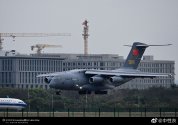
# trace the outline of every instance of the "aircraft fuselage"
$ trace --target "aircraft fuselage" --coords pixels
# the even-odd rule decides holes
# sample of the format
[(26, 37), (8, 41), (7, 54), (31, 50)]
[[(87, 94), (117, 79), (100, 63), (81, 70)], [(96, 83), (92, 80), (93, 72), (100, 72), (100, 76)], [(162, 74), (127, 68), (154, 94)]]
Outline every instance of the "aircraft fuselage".
[[(95, 91), (111, 89), (124, 83), (132, 79), (128, 78), (129, 79), (121, 79), (120, 82), (113, 82), (113, 84), (110, 80), (111, 77), (106, 77), (106, 78), (99, 75), (86, 75), (85, 72), (87, 70), (83, 69), (79, 69), (77, 70), (72, 70), (64, 72), (58, 73), (59, 74), (51, 78), (51, 81), (50, 79), (49, 84), (50, 88), (53, 88), (63, 90), (80, 90), (91, 91)], [(103, 79), (101, 82), (99, 81), (94, 82), (96, 81), (98, 77), (98, 80)], [(94, 79), (92, 82), (91, 78), (95, 78)]]

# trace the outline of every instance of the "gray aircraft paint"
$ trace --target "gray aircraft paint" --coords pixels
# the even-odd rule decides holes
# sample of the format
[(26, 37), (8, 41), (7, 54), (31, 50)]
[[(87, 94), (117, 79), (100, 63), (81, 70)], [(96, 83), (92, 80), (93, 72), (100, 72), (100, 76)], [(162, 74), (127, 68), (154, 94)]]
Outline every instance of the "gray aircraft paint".
[(129, 54), (124, 64), (121, 68), (114, 70), (102, 70), (82, 69), (78, 69), (61, 72), (52, 73), (48, 74), (43, 74), (36, 76), (39, 77), (45, 77), (45, 81), (49, 84), (50, 88), (53, 88), (59, 90), (76, 90), (80, 92), (78, 93), (91, 93), (91, 91), (95, 91), (95, 93), (102, 93), (106, 94), (108, 89), (112, 89), (131, 80), (135, 78), (154, 78), (160, 76), (170, 76), (171, 74), (156, 73), (142, 72), (138, 70), (137, 69), (144, 52), (147, 47), (152, 46), (167, 46), (171, 44), (161, 45), (149, 45), (142, 43), (138, 42), (134, 42), (131, 49)]

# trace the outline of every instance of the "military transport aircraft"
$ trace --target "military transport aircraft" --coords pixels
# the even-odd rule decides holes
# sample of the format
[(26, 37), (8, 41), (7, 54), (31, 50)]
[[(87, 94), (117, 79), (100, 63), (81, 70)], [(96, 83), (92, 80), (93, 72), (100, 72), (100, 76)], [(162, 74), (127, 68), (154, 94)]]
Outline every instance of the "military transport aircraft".
[(58, 72), (46, 74), (41, 74), (36, 77), (45, 77), (44, 81), (49, 84), (49, 87), (52, 88), (57, 89), (56, 94), (60, 94), (60, 90), (76, 90), (81, 94), (91, 94), (92, 90), (96, 94), (107, 94), (107, 90), (109, 89), (113, 89), (118, 86), (127, 82), (135, 78), (153, 78), (163, 76), (168, 76), (172, 74), (170, 74), (142, 72), (140, 70), (136, 70), (139, 64), (143, 54), (146, 48), (150, 46), (167, 46), (172, 44), (160, 45), (149, 45), (142, 43), (138, 42), (134, 42), (132, 46), (130, 45), (125, 45), (131, 47), (130, 53), (129, 54), (123, 66), (118, 69), (112, 70), (105, 70), (85, 69), (76, 69), (62, 72)]

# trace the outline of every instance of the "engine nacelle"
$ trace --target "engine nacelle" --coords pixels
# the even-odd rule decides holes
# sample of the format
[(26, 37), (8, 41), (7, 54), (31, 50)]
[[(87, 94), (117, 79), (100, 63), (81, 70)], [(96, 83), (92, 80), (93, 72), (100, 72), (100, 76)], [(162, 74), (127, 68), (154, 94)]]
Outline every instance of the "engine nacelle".
[(114, 77), (110, 77), (109, 79), (111, 83), (115, 83), (123, 81), (123, 78), (119, 76), (112, 76)]
[(94, 77), (90, 77), (89, 80), (90, 83), (99, 83), (104, 81), (104, 78), (100, 76), (92, 76)]
[(44, 82), (49, 84), (53, 77), (45, 77), (44, 81), (46, 81)]

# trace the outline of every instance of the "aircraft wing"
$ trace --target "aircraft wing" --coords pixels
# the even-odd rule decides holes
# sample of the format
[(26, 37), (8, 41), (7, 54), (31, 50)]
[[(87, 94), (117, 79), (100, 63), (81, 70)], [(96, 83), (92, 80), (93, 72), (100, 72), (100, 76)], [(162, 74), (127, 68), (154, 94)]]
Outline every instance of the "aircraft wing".
[(37, 77), (53, 77), (59, 75), (59, 72), (57, 72), (53, 73), (41, 74), (37, 75)]
[(150, 78), (162, 76), (169, 76), (172, 74), (160, 73), (152, 73), (137, 71), (134, 72), (132, 71), (133, 72), (121, 71), (122, 72), (118, 71), (119, 72), (113, 71), (108, 71), (104, 70), (106, 71), (98, 70), (88, 70), (84, 73), (90, 75), (95, 75), (110, 76), (119, 76), (126, 77), (143, 78), (141, 77)]

